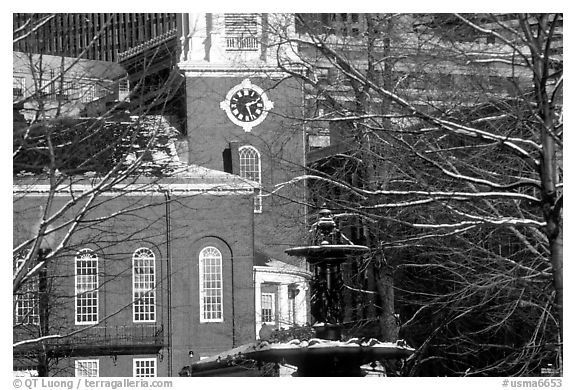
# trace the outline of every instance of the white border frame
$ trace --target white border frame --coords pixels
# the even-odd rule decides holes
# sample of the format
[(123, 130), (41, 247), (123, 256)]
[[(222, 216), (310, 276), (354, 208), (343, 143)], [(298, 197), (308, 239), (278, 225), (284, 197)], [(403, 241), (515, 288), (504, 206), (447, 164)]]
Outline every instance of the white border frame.
[(137, 367), (136, 363), (137, 361), (139, 362), (150, 361), (154, 362), (153, 367), (154, 371), (154, 375), (150, 377), (157, 377), (158, 375), (158, 369), (157, 358), (133, 358), (132, 369), (133, 377), (149, 377), (147, 376), (138, 376), (136, 375), (137, 371)]
[[(241, 152), (244, 150), (251, 150), (255, 152), (257, 156), (258, 160), (258, 180), (259, 188), (255, 189), (253, 213), (262, 213), (263, 209), (262, 184), (262, 159), (261, 154), (257, 148), (251, 145), (241, 145), (238, 150), (238, 155), (240, 163), (239, 168), (241, 177), (246, 178), (242, 176), (242, 168), (241, 159), (242, 161)], [(256, 208), (257, 203), (259, 207)]]
[[(235, 124), (243, 128), (245, 132), (251, 132), (252, 128), (258, 125), (264, 121), (269, 111), (274, 108), (274, 103), (269, 100), (263, 89), (256, 85), (251, 83), (250, 79), (244, 79), (241, 83), (235, 86), (228, 92), (224, 101), (220, 102), (220, 108), (225, 111), (229, 119)], [(255, 120), (250, 122), (239, 121), (232, 113), (230, 107), (230, 100), (235, 93), (244, 88), (249, 88), (259, 93), (262, 98), (264, 105), (264, 109), (262, 115)]]
[[(156, 256), (153, 250), (147, 247), (140, 247), (133, 252), (132, 257), (132, 319), (134, 323), (155, 323), (156, 321), (157, 308), (156, 285), (157, 278), (156, 265)], [(154, 307), (153, 318), (155, 319), (149, 320), (136, 320), (136, 299), (135, 295), (136, 291), (135, 286), (135, 263), (136, 259), (135, 256), (138, 252), (144, 250), (148, 250), (152, 255), (153, 275), (154, 282), (152, 288), (145, 293), (152, 295), (154, 299)]]
[[(78, 359), (80, 360), (75, 360), (75, 377), (98, 377), (100, 376), (99, 365), (99, 359)], [(93, 376), (78, 375), (79, 371), (79, 364), (81, 363), (95, 363), (96, 365), (96, 374), (97, 375)]]
[[(212, 245), (207, 245), (200, 250), (198, 254), (199, 274), (199, 317), (200, 323), (217, 323), (224, 322), (224, 301), (223, 293), (224, 289), (223, 270), (223, 256), (221, 251), (216, 246)], [(221, 314), (220, 318), (214, 319), (205, 319), (205, 313), (203, 307), (204, 292), (203, 291), (203, 284), (204, 280), (203, 265), (204, 264), (202, 254), (207, 248), (212, 248), (216, 250), (220, 255), (220, 277), (221, 285), (220, 294), (221, 310)]]
[[(84, 248), (78, 251), (74, 259), (74, 313), (75, 325), (94, 325), (99, 323), (100, 300), (99, 293), (99, 266), (100, 260), (98, 255), (92, 249), (88, 248)], [(81, 258), (84, 253), (89, 253), (95, 256), (96, 266), (95, 283), (96, 287), (93, 291), (95, 292), (96, 304), (96, 321), (78, 321), (78, 302), (77, 300), (79, 295), (78, 288), (78, 282), (77, 263)], [(85, 292), (81, 293), (84, 294)]]
[[(262, 324), (272, 325), (276, 325), (276, 320), (277, 316), (276, 309), (276, 300), (277, 294), (275, 293), (265, 292), (261, 292), (260, 301), (261, 299), (261, 307), (260, 312), (261, 320)], [(272, 314), (272, 321), (266, 321), (265, 322), (264, 317), (262, 312), (264, 308), (263, 303), (263, 297), (265, 296), (269, 296), (271, 297), (271, 301), (272, 307), (271, 306)]]

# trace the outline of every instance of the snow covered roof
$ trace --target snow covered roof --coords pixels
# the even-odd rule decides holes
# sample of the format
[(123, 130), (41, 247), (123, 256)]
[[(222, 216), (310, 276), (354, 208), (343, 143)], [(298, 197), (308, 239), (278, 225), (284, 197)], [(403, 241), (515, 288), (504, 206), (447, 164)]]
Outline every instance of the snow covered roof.
[[(77, 121), (90, 130), (89, 125), (96, 121), (103, 134), (111, 133), (111, 142), (118, 142), (116, 133), (122, 134), (127, 129), (133, 129), (140, 132), (142, 140), (130, 138), (118, 147), (124, 148), (122, 165), (127, 169), (136, 169), (124, 180), (106, 190), (112, 192), (125, 192), (129, 194), (162, 194), (167, 191), (174, 193), (205, 192), (215, 194), (225, 194), (231, 192), (252, 192), (259, 187), (259, 183), (245, 179), (240, 176), (195, 165), (190, 165), (180, 159), (175, 146), (179, 132), (161, 115), (149, 115), (147, 116), (131, 117), (129, 122), (110, 122), (102, 121), (97, 118), (77, 119), (68, 119), (61, 125), (57, 122), (46, 125), (60, 126), (66, 129), (72, 127)], [(66, 179), (57, 191), (63, 194), (76, 193), (87, 191), (97, 186), (117, 163), (113, 154), (105, 155), (100, 159), (93, 159), (92, 154), (98, 153), (100, 148), (106, 147), (108, 141), (100, 136), (92, 140), (88, 131), (86, 140), (90, 147), (64, 151), (57, 157), (62, 163), (60, 175)], [(42, 162), (33, 146), (23, 164), (15, 164), (15, 172), (13, 191), (20, 193), (47, 193), (49, 189), (48, 170), (42, 166), (48, 162)], [(94, 171), (77, 169), (77, 164), (94, 160)], [(17, 170), (19, 166), (25, 167), (33, 165), (35, 170)], [(150, 139), (154, 140), (153, 146), (148, 144)], [(31, 160), (34, 164), (26, 165)]]
[(261, 250), (255, 250), (254, 263), (254, 271), (257, 275), (268, 274), (279, 274), (303, 277), (306, 279), (310, 279), (313, 275), (303, 267), (305, 266), (299, 266), (287, 263), (274, 258)]
[[(167, 190), (174, 194), (183, 194), (197, 192), (219, 195), (242, 192), (249, 193), (258, 187), (258, 183), (247, 180), (235, 175), (192, 165), (178, 169), (170, 175), (159, 178), (147, 176), (140, 176), (128, 179), (105, 190), (105, 192), (115, 193), (123, 192), (127, 195), (153, 195), (164, 194)], [(49, 179), (47, 175), (26, 175), (13, 178), (13, 193), (46, 194), (50, 191)], [(102, 176), (88, 173), (78, 177), (72, 177), (57, 188), (56, 193), (62, 195), (70, 195), (70, 193), (81, 193), (91, 190), (100, 183)]]
[(308, 279), (312, 277), (311, 273), (305, 269), (291, 264), (286, 263), (276, 259), (270, 258), (266, 264), (262, 265), (254, 265), (254, 271), (258, 273), (280, 274), (291, 275), (295, 275), (303, 277)]

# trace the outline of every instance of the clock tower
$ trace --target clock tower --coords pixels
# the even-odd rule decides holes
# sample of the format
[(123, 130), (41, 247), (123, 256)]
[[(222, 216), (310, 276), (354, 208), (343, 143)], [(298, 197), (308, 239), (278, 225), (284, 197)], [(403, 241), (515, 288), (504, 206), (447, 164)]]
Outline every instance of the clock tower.
[(280, 35), (295, 35), (294, 14), (259, 14), (255, 13), (231, 14), (179, 14), (178, 29), (181, 45), (178, 66), (186, 81), (188, 156), (188, 163), (236, 174), (259, 184), (254, 201), (254, 231), (256, 255), (292, 262), (284, 253), (285, 249), (303, 242), (302, 233), (305, 229), (304, 183), (280, 186), (305, 172), (304, 125), (297, 119), (302, 117), (302, 85), (277, 64), (280, 56), (293, 64), (297, 62), (289, 47), (284, 47)]

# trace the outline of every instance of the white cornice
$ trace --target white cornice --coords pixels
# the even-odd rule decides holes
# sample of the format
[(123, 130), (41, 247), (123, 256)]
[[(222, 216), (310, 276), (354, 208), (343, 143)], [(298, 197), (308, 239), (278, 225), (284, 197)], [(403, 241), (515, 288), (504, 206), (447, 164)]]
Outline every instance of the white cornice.
[(263, 77), (275, 79), (282, 79), (288, 77), (288, 74), (276, 67), (246, 68), (240, 68), (217, 67), (218, 66), (211, 67), (192, 65), (179, 65), (180, 69), (183, 70), (186, 77), (212, 77), (216, 78), (229, 77), (241, 78), (256, 77)]
[[(220, 196), (227, 195), (249, 194), (254, 191), (254, 187), (246, 186), (236, 186), (228, 184), (206, 184), (194, 183), (190, 184), (180, 183), (159, 184), (139, 185), (118, 185), (100, 192), (100, 196), (162, 196), (167, 192), (176, 195), (184, 196), (194, 194), (203, 194)], [(33, 184), (29, 185), (13, 185), (13, 194), (27, 196), (45, 196), (51, 192), (50, 185), (46, 184)], [(94, 190), (94, 186), (87, 184), (74, 184), (59, 186), (54, 192), (54, 196), (68, 196), (81, 194)]]
[[(244, 78), (251, 77), (263, 77), (277, 79), (281, 79), (289, 77), (289, 73), (286, 72), (281, 68), (277, 66), (265, 65), (246, 65), (244, 66), (237, 64), (233, 66), (222, 64), (198, 63), (185, 61), (178, 63), (178, 68), (183, 72), (186, 77), (240, 77)], [(289, 70), (295, 72), (299, 71), (301, 67), (290, 67)]]

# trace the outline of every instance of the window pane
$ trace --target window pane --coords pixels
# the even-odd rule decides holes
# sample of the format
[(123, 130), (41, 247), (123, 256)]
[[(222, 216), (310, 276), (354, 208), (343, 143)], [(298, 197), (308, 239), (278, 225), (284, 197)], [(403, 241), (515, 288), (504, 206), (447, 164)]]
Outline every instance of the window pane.
[[(19, 291), (15, 292), (14, 294), (15, 324), (39, 324), (39, 281), (38, 277), (33, 277), (22, 285)], [(14, 264), (14, 273), (23, 265), (27, 253), (22, 253), (17, 255)]]
[(156, 290), (155, 289), (155, 255), (149, 248), (141, 248), (134, 252), (133, 259), (133, 319), (135, 322), (144, 321), (151, 322), (156, 320), (155, 315)]
[(145, 359), (134, 359), (133, 362), (134, 366), (133, 367), (133, 377), (156, 377), (156, 358), (147, 358)]
[(92, 324), (98, 322), (98, 257), (89, 249), (84, 249), (78, 253), (75, 259), (75, 278), (76, 312), (76, 324)]
[(266, 322), (268, 323), (275, 322), (274, 301), (274, 294), (270, 293), (262, 293), (261, 297), (262, 317), (262, 322)]
[[(261, 185), (261, 161), (259, 152), (253, 146), (244, 146), (239, 148), (240, 170), (240, 176), (246, 179), (254, 181)], [(254, 212), (262, 212), (262, 200), (260, 192), (261, 190), (257, 188), (254, 200)]]
[(99, 377), (99, 360), (79, 360), (75, 362), (75, 377)]
[(222, 315), (222, 256), (219, 250), (213, 247), (206, 247), (201, 251), (199, 260), (200, 268), (200, 277), (201, 321), (222, 321)]

